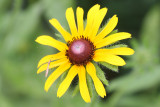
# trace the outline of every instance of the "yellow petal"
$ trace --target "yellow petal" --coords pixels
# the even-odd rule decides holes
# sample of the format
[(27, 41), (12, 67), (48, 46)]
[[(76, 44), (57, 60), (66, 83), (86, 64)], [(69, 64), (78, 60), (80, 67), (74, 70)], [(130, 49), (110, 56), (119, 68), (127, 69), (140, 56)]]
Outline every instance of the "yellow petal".
[(57, 92), (57, 97), (59, 97), (64, 96), (62, 95), (66, 92), (70, 85), (75, 76), (78, 74), (78, 66), (74, 65), (73, 65), (69, 71), (66, 77), (60, 85)]
[(95, 54), (93, 60), (97, 62), (101, 61), (106, 62), (110, 64), (118, 66), (122, 66), (126, 64), (124, 60), (120, 57), (115, 55), (109, 54), (103, 54), (102, 52), (96, 51), (95, 50)]
[(86, 37), (91, 34), (92, 30), (91, 27), (92, 29), (94, 19), (97, 12), (99, 11), (100, 5), (97, 4), (95, 5), (88, 11), (87, 18), (87, 24), (83, 35)]
[(78, 7), (76, 12), (77, 18), (78, 32), (79, 37), (80, 36), (83, 35), (84, 27), (83, 22), (83, 18), (84, 12), (82, 8)]
[(44, 88), (47, 93), (48, 90), (57, 78), (64, 72), (68, 69), (69, 69), (71, 65), (68, 61), (67, 63), (65, 63), (59, 66), (47, 79), (45, 83), (45, 87)]
[(105, 16), (107, 12), (107, 8), (102, 8), (102, 10), (101, 8), (97, 14), (96, 14), (94, 19), (92, 31), (91, 35), (88, 35), (91, 40), (93, 40), (95, 37), (97, 33), (102, 21), (103, 21), (103, 19)]
[(72, 35), (72, 36), (76, 36), (77, 34), (77, 29), (75, 21), (74, 13), (72, 8), (68, 8), (66, 11), (66, 18), (68, 22)]
[[(53, 62), (50, 62), (49, 69), (56, 67), (69, 61), (67, 58), (62, 58), (64, 59), (60, 59)], [(41, 71), (45, 71), (47, 69), (48, 65), (48, 62), (47, 64), (43, 64), (42, 67), (41, 65), (37, 72), (37, 74), (43, 72)]]
[(42, 58), (39, 62), (37, 67), (39, 67), (43, 64), (48, 62), (51, 61), (59, 59), (66, 57), (65, 55), (65, 51), (60, 51), (62, 52), (56, 53), (58, 54), (48, 55)]
[(88, 103), (88, 102), (92, 102), (91, 101), (88, 89), (86, 81), (86, 72), (84, 66), (79, 66), (79, 70), (78, 74), (79, 78), (79, 83), (80, 93), (84, 101)]
[(117, 33), (110, 35), (103, 39), (99, 41), (98, 40), (98, 44), (97, 41), (95, 44), (96, 48), (100, 48), (111, 44), (123, 39), (131, 38), (131, 34), (124, 32), (119, 32), (121, 33)]
[(96, 70), (94, 65), (90, 62), (86, 65), (86, 69), (88, 73), (91, 77), (94, 83), (95, 88), (98, 94), (99, 94), (103, 99), (105, 95), (106, 97), (106, 92), (104, 87), (102, 83), (99, 79), (96, 74)]
[(102, 31), (95, 37), (94, 41), (95, 43), (102, 39), (110, 33), (116, 26), (118, 22), (118, 18), (115, 14), (109, 21), (108, 23)]
[(59, 31), (65, 40), (67, 42), (71, 40), (72, 38), (72, 36), (65, 30), (64, 29), (60, 24), (58, 21), (59, 20), (57, 20), (53, 18), (54, 19), (49, 20), (49, 21), (52, 25), (53, 26)]
[(69, 48), (68, 47), (67, 45), (63, 43), (58, 41), (51, 37), (46, 35), (43, 35), (36, 38), (38, 39), (34, 40), (38, 43), (45, 45), (51, 46), (59, 50), (59, 51), (63, 51)]
[(124, 47), (118, 47), (120, 48), (108, 49), (99, 49), (98, 48), (97, 53), (104, 54), (104, 55), (107, 54), (122, 55), (130, 55), (134, 54), (134, 50), (130, 48)]

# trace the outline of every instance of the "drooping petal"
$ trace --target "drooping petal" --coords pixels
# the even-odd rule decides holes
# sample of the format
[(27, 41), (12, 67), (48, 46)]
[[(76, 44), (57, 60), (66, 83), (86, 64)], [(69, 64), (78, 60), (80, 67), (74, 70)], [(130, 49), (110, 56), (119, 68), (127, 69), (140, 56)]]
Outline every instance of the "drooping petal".
[(68, 69), (69, 69), (71, 65), (68, 61), (67, 63), (65, 63), (59, 66), (47, 79), (45, 83), (45, 87), (44, 88), (46, 92), (47, 92), (56, 79), (64, 72)]
[(118, 47), (120, 48), (106, 49), (100, 49), (96, 50), (97, 52), (98, 53), (106, 55), (107, 54), (120, 55), (130, 55), (134, 54), (134, 50), (130, 48), (124, 47)]
[(67, 45), (63, 43), (58, 41), (51, 37), (46, 35), (44, 35), (37, 37), (37, 39), (35, 41), (41, 44), (51, 46), (59, 50), (59, 51), (63, 51), (67, 49), (68, 49)]
[(56, 53), (58, 54), (48, 55), (42, 58), (39, 62), (37, 67), (39, 67), (43, 64), (48, 62), (51, 61), (59, 59), (66, 57), (65, 55), (65, 51), (60, 51), (62, 52)]
[(59, 97), (64, 96), (62, 95), (66, 92), (70, 85), (75, 76), (78, 74), (78, 69), (79, 67), (75, 65), (73, 65), (69, 71), (66, 77), (60, 85), (57, 92), (57, 97)]
[(96, 42), (95, 44), (96, 48), (100, 48), (111, 44), (117, 42), (117, 41), (129, 38), (131, 38), (131, 34), (124, 32), (119, 32), (121, 33), (116, 33), (108, 36), (105, 38), (101, 40)]
[(97, 14), (96, 14), (94, 19), (92, 31), (91, 35), (88, 35), (91, 40), (93, 40), (95, 37), (101, 24), (101, 23), (103, 20), (107, 12), (107, 8), (102, 8), (102, 10), (101, 8)]
[(115, 55), (109, 54), (103, 54), (102, 52), (96, 51), (95, 50), (95, 54), (93, 60), (97, 62), (101, 61), (106, 62), (113, 65), (122, 66), (126, 64), (124, 60), (120, 57)]
[(86, 65), (86, 69), (88, 73), (91, 77), (94, 83), (95, 88), (98, 94), (99, 94), (103, 99), (105, 95), (106, 97), (106, 92), (104, 87), (102, 83), (99, 79), (96, 74), (96, 70), (94, 65), (90, 62)]
[(68, 8), (66, 11), (66, 18), (68, 22), (72, 35), (72, 36), (76, 36), (77, 34), (77, 29), (75, 21), (74, 13), (72, 8)]
[(118, 18), (115, 14), (109, 21), (103, 30), (95, 37), (94, 41), (96, 44), (96, 40), (97, 42), (102, 39), (110, 33), (116, 26), (118, 22)]
[(79, 70), (78, 74), (79, 78), (79, 83), (80, 93), (84, 101), (88, 103), (89, 102), (91, 101), (88, 89), (86, 81), (86, 72), (84, 66), (79, 66)]
[[(68, 62), (69, 60), (66, 58), (62, 58), (64, 59), (60, 59), (53, 62), (50, 62), (49, 69), (56, 67), (60, 65)], [(41, 66), (40, 67), (37, 72), (37, 74), (43, 72), (41, 71), (45, 71), (48, 67), (48, 64), (44, 64)]]
[(92, 29), (94, 19), (97, 12), (99, 11), (100, 5), (97, 4), (95, 5), (88, 11), (87, 18), (87, 24), (83, 35), (86, 37), (91, 34), (92, 30), (91, 27)]
[(53, 26), (59, 31), (65, 40), (67, 42), (71, 40), (72, 38), (72, 36), (62, 27), (58, 21), (59, 20), (52, 18), (54, 19), (49, 20), (49, 21), (52, 25)]
[(84, 12), (82, 8), (78, 7), (76, 12), (77, 18), (78, 32), (79, 36), (83, 35), (84, 27), (83, 22), (83, 18)]

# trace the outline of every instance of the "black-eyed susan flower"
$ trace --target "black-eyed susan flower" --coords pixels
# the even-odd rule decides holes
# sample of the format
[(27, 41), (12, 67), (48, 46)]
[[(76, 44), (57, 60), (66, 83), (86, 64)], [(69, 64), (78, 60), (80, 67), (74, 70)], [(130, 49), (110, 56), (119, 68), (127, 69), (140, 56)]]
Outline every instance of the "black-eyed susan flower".
[(117, 24), (118, 20), (117, 16), (115, 15), (111, 18), (104, 28), (100, 32), (99, 30), (101, 23), (107, 12), (107, 8), (100, 9), (100, 5), (96, 4), (88, 11), (87, 18), (87, 23), (84, 29), (84, 23), (83, 18), (84, 12), (82, 8), (78, 7), (76, 11), (77, 24), (76, 25), (74, 13), (72, 8), (68, 8), (66, 11), (66, 18), (68, 22), (71, 33), (67, 32), (60, 24), (56, 19), (52, 19), (48, 21), (60, 32), (63, 37), (65, 41), (64, 43), (54, 39), (50, 36), (44, 35), (38, 37), (35, 41), (41, 44), (50, 46), (60, 51), (55, 54), (46, 56), (41, 59), (38, 64), (38, 69), (37, 73), (53, 68), (58, 67), (51, 74), (48, 78), (45, 83), (45, 87), (44, 88), (47, 92), (51, 86), (59, 76), (60, 76), (65, 72), (67, 72), (67, 75), (60, 85), (58, 89), (57, 96), (60, 97), (66, 92), (75, 76), (78, 75), (79, 79), (79, 85), (80, 93), (82, 97), (85, 102), (90, 102), (91, 100), (85, 76), (89, 74), (93, 81), (95, 88), (96, 92), (103, 98), (106, 94), (105, 88), (100, 79), (97, 75), (96, 64), (100, 62), (111, 65), (116, 66), (122, 66), (126, 64), (124, 60), (118, 55), (131, 55), (135, 52), (131, 48), (125, 47), (108, 48), (106, 47), (120, 40), (131, 38), (131, 34), (124, 32), (115, 33), (111, 33), (115, 28)]

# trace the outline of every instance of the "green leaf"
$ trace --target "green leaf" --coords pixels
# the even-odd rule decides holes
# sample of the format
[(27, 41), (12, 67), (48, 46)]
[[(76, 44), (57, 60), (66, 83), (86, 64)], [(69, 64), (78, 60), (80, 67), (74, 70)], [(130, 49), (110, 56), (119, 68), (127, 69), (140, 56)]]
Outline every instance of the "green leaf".
[(68, 70), (62, 74), (60, 78), (61, 83), (65, 78), (67, 75), (69, 70)]
[(72, 95), (73, 96), (75, 96), (79, 91), (79, 84), (77, 84), (74, 89)]
[(135, 49), (140, 46), (139, 45), (139, 44), (137, 40), (138, 39), (132, 38), (132, 41), (130, 43), (134, 50)]
[(107, 68), (116, 72), (118, 72), (118, 66), (112, 65), (105, 62), (99, 62), (99, 63)]
[(93, 83), (91, 78), (87, 72), (86, 76), (87, 84), (89, 91), (89, 93), (92, 99), (93, 93)]
[(55, 34), (58, 39), (62, 39), (63, 38), (61, 34), (55, 33)]
[(62, 41), (60, 42), (66, 43), (62, 35), (57, 33), (55, 33), (56, 36), (58, 41)]
[(83, 22), (84, 24), (84, 28), (85, 28), (87, 24), (87, 20), (86, 18)]
[(99, 33), (105, 28), (108, 23), (110, 19), (110, 18), (105, 22), (104, 26), (103, 24), (102, 27), (98, 30), (98, 34)]
[(93, 63), (96, 69), (96, 73), (98, 77), (104, 84), (108, 86), (109, 84), (107, 79), (106, 78), (104, 73), (98, 65), (94, 62)]
[(60, 77), (57, 82), (56, 87), (58, 88), (61, 83), (65, 78), (67, 75), (69, 70), (68, 70), (64, 72)]
[[(99, 34), (107, 25), (111, 18), (109, 18), (106, 22), (98, 31)], [(109, 35), (113, 34), (118, 32), (118, 29), (116, 29), (114, 30), (108, 34)], [(107, 35), (106, 35), (106, 36), (107, 36)]]
[(113, 30), (111, 33), (107, 34), (109, 35), (114, 34), (118, 32), (118, 29)]
[(128, 45), (124, 44), (119, 44), (115, 45), (112, 45), (108, 47), (105, 48), (109, 49), (117, 48), (122, 47), (128, 47)]

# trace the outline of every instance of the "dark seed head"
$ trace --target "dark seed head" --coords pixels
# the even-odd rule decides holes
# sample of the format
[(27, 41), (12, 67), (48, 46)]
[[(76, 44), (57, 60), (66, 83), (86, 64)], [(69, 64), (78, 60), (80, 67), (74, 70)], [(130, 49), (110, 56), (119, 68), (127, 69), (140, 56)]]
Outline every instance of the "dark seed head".
[(83, 36), (79, 38), (75, 38), (72, 42), (69, 42), (69, 50), (66, 51), (66, 55), (69, 59), (72, 64), (81, 65), (86, 65), (87, 63), (87, 62), (91, 61), (94, 54), (95, 47), (94, 46), (92, 42), (91, 42), (86, 38), (84, 38)]

